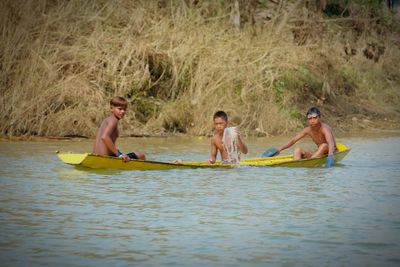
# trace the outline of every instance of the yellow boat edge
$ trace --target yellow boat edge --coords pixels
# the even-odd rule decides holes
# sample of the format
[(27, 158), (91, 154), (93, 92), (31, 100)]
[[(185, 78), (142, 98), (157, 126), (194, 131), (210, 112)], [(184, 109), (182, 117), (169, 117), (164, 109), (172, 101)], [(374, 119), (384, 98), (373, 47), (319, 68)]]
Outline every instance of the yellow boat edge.
[(89, 154), (90, 153), (76, 153), (68, 152), (56, 151), (56, 153), (60, 160), (62, 160), (64, 163), (72, 165), (77, 165), (81, 164), (84, 160)]
[[(176, 169), (201, 168), (231, 168), (236, 167), (239, 165), (231, 164), (221, 164), (219, 161), (211, 166), (206, 161), (198, 162), (186, 162), (180, 163), (166, 162), (150, 161), (132, 160), (128, 162), (124, 162), (118, 158), (110, 156), (102, 156), (89, 153), (79, 153), (56, 151), (57, 155), (64, 163), (76, 166), (82, 166), (95, 169), (111, 169), (134, 170), (153, 170)], [(270, 166), (293, 167), (316, 167), (324, 165), (326, 156), (312, 159), (303, 159), (294, 161), (292, 155), (286, 155), (266, 158), (259, 158), (245, 159), (241, 161), (240, 166)], [(337, 143), (338, 151), (334, 153), (335, 163), (339, 162), (348, 154), (351, 149), (341, 143)]]
[[(282, 155), (282, 161), (270, 161), (268, 165), (269, 166), (274, 167), (272, 166), (287, 167), (317, 167), (324, 166), (325, 164), (326, 159), (327, 155), (325, 155), (321, 157), (311, 159), (307, 159), (293, 160), (293, 155), (289, 156), (285, 156), (287, 157), (284, 160)], [(334, 154), (334, 160), (335, 164), (341, 161), (351, 150), (350, 148), (349, 148), (345, 145), (341, 143), (336, 143), (337, 150)], [(265, 166), (265, 164), (257, 164), (250, 163), (249, 166)], [(273, 158), (278, 158), (276, 157), (271, 157), (269, 158), (265, 158), (265, 160), (269, 160)]]
[(131, 160), (128, 162), (124, 162), (119, 158), (108, 156), (97, 155), (89, 153), (75, 153), (71, 152), (55, 151), (60, 160), (67, 164), (77, 166), (81, 166), (90, 168), (95, 169), (110, 169), (133, 170), (152, 170), (175, 169), (202, 168), (231, 168), (235, 165), (223, 164), (218, 164), (210, 165), (205, 162), (187, 162), (183, 163), (163, 162), (153, 161)]

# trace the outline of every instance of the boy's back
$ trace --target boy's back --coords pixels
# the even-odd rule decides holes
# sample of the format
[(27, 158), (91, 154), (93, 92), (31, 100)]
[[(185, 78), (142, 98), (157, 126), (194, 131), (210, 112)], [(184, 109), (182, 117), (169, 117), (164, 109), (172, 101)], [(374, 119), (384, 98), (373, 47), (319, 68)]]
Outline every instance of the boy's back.
[(99, 129), (96, 134), (96, 137), (93, 149), (93, 153), (95, 154), (102, 155), (115, 155), (113, 151), (108, 148), (105, 143), (104, 140), (107, 136), (111, 139), (112, 143), (115, 144), (118, 137), (118, 121), (113, 114), (108, 117), (104, 119)]

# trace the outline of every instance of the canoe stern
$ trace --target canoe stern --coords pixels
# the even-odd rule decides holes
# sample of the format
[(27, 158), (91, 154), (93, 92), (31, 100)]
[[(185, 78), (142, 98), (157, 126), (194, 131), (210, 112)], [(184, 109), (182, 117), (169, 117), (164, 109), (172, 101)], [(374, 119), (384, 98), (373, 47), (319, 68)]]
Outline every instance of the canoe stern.
[(65, 163), (67, 164), (74, 165), (80, 165), (85, 159), (89, 154), (87, 153), (78, 153), (64, 152), (56, 151), (57, 156)]

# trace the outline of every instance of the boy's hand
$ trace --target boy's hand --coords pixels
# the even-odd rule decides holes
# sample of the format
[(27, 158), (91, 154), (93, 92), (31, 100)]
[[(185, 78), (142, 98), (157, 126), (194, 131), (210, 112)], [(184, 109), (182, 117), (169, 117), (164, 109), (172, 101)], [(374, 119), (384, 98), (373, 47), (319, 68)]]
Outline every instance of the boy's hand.
[(123, 154), (123, 152), (119, 149), (117, 149), (117, 153), (116, 156), (120, 158), (125, 162), (126, 162), (130, 161), (130, 157), (125, 154)]
[(130, 157), (125, 154), (122, 155), (118, 157), (122, 158), (123, 161), (126, 162), (130, 161)]
[(234, 127), (237, 137), (238, 142), (237, 145), (237, 146), (241, 153), (246, 154), (248, 153), (248, 149), (246, 145), (244, 143), (241, 138), (241, 134), (240, 130), (238, 126)]
[(238, 137), (240, 138), (241, 134), (241, 133), (238, 126), (234, 127), (234, 130)]

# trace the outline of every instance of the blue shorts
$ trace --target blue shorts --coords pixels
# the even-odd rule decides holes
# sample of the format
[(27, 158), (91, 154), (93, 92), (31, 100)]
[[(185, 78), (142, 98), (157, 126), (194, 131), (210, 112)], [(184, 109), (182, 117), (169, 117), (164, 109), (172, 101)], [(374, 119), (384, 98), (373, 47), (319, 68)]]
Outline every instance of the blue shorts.
[(137, 155), (133, 152), (129, 153), (126, 155), (131, 159), (138, 159)]

